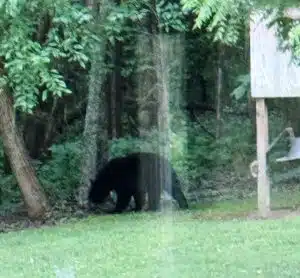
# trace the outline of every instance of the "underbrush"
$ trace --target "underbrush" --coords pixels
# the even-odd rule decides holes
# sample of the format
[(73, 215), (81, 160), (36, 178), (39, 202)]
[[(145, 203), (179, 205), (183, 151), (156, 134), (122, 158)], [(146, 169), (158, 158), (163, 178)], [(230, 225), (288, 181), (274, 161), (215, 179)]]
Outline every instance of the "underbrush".
[[(252, 133), (250, 120), (245, 116), (237, 117), (227, 113), (223, 117), (222, 137), (216, 141), (212, 135), (216, 124), (214, 116), (208, 114), (198, 118), (197, 122), (188, 123), (181, 117), (176, 115), (171, 119), (174, 123), (168, 134), (162, 134), (154, 130), (139, 138), (127, 136), (110, 142), (110, 157), (121, 156), (134, 151), (141, 151), (158, 152), (168, 157), (181, 178), (183, 182), (183, 189), (191, 204), (211, 203), (224, 200), (233, 199), (239, 200), (253, 196), (256, 191), (256, 180), (250, 176), (249, 165), (256, 156), (255, 138)], [(52, 157), (44, 162), (38, 161), (33, 161), (39, 179), (51, 203), (73, 202), (75, 190), (79, 187), (82, 147), (81, 137), (75, 137), (51, 146)], [(13, 175), (4, 175), (0, 164), (0, 172), (2, 176), (0, 180), (1, 198), (0, 212), (6, 211), (11, 209), (21, 201), (21, 194)], [(295, 184), (295, 178), (300, 170), (296, 167), (289, 169), (287, 165), (280, 168), (270, 161), (270, 170), (273, 188), (283, 188), (289, 183)], [(277, 136), (283, 125), (278, 115), (270, 114), (270, 138)], [(3, 153), (0, 153), (0, 160), (3, 159)]]

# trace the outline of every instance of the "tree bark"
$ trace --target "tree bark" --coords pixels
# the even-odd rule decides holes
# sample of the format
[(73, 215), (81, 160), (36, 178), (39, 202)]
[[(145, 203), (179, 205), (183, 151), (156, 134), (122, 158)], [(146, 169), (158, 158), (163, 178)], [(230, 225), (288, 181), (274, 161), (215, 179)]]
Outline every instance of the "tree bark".
[[(85, 120), (84, 135), (83, 133), (84, 141), (83, 143), (84, 153), (82, 168), (82, 179), (78, 194), (78, 202), (80, 206), (87, 207), (87, 195), (90, 183), (90, 179), (92, 179), (96, 176), (98, 161), (98, 154), (101, 154), (103, 160), (105, 160), (106, 147), (105, 145), (107, 141), (106, 108), (106, 101), (104, 87), (105, 76), (104, 65), (106, 42), (102, 40), (96, 48), (94, 49), (91, 60), (91, 66), (89, 84), (89, 89)], [(86, 2), (89, 7), (93, 7), (96, 11), (97, 22), (95, 27), (99, 35), (103, 30), (103, 21), (106, 17), (109, 0), (101, 0), (100, 12), (98, 12), (95, 2), (90, 1)]]
[(109, 123), (108, 127), (109, 131), (109, 137), (110, 139), (114, 138), (118, 138), (122, 137), (123, 133), (122, 123), (123, 109), (123, 93), (121, 89), (121, 66), (122, 46), (122, 42), (116, 40), (113, 50), (111, 62), (114, 66), (114, 68), (110, 76), (109, 80), (109, 84), (107, 92), (107, 98), (109, 111)]
[(12, 101), (5, 90), (0, 88), (0, 132), (3, 142), (5, 152), (9, 158), (10, 164), (20, 187), (28, 213), (28, 216), (33, 219), (43, 218), (48, 208), (47, 199), (38, 181), (34, 168), (31, 166), (30, 161), (21, 136), (15, 123), (15, 117), (14, 117)]
[(121, 81), (122, 83), (121, 76), (121, 66), (122, 46), (122, 42), (118, 41), (116, 41), (114, 58), (115, 68), (113, 80), (115, 93), (115, 115), (116, 121), (115, 119), (116, 129), (116, 138), (118, 138), (122, 137), (123, 133), (122, 123), (123, 111), (123, 93), (121, 89)]
[[(154, 70), (153, 62), (152, 45), (153, 36), (146, 34), (140, 34), (137, 38), (136, 51), (135, 55), (136, 55), (138, 63), (137, 68), (135, 75), (135, 95), (137, 103), (138, 132), (141, 137), (147, 133), (153, 125), (156, 125), (157, 114), (154, 106), (156, 106), (156, 102), (155, 98), (157, 98), (156, 87), (156, 73)], [(147, 67), (143, 67), (146, 63)], [(152, 106), (148, 104), (152, 102)]]
[(110, 75), (111, 76), (107, 76), (105, 83), (104, 92), (105, 90), (105, 99), (107, 106), (107, 136), (108, 140), (112, 140), (110, 139), (114, 138), (114, 123), (113, 113), (112, 106), (113, 108), (112, 102), (114, 101), (113, 99), (113, 95), (111, 91), (112, 85), (112, 76)]
[(217, 120), (216, 133), (216, 137), (217, 139), (220, 138), (221, 134), (222, 126), (222, 114), (221, 116), (222, 110), (222, 100), (221, 100), (223, 88), (223, 70), (224, 66), (223, 62), (224, 56), (224, 47), (223, 47), (220, 42), (219, 47), (219, 53), (217, 71), (217, 85), (216, 104), (216, 116)]

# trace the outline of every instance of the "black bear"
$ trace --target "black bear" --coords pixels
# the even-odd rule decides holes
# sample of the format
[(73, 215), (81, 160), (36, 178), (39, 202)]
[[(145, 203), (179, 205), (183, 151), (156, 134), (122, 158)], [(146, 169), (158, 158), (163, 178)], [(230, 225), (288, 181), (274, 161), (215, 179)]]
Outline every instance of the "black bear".
[(134, 211), (141, 211), (145, 203), (145, 194), (148, 193), (148, 209), (154, 211), (160, 209), (160, 196), (163, 189), (167, 192), (177, 201), (180, 208), (187, 209), (188, 205), (187, 201), (181, 189), (181, 183), (175, 171), (169, 161), (161, 156), (153, 153), (145, 152), (138, 152), (129, 154), (125, 156), (112, 159), (101, 169), (96, 176), (95, 180), (91, 180), (91, 185), (88, 198), (90, 204), (100, 204), (104, 202), (109, 195), (111, 191), (115, 190), (117, 197), (117, 201), (113, 213), (121, 213), (127, 208), (132, 197), (134, 198), (135, 203), (135, 207)]

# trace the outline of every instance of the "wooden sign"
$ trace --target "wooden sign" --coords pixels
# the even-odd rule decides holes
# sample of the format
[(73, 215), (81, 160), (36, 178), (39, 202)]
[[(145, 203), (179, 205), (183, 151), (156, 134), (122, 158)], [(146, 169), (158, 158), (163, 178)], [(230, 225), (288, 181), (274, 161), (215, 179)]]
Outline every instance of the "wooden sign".
[(262, 20), (262, 15), (258, 12), (252, 14), (250, 26), (250, 39), (251, 71), (251, 93), (252, 97), (257, 98), (296, 97), (300, 97), (300, 67), (291, 62), (291, 54), (289, 50), (284, 52), (278, 49), (278, 39), (275, 34), (276, 28), (275, 24), (270, 29), (267, 27), (268, 21)]

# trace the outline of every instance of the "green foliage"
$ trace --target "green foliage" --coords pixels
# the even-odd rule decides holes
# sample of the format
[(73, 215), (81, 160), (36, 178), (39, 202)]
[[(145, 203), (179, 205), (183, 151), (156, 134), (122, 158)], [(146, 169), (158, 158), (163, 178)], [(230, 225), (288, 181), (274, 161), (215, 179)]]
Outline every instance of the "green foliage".
[(298, 63), (300, 60), (300, 25), (298, 22), (298, 24), (292, 27), (289, 33), (289, 43), (293, 52), (294, 57), (298, 59)]
[[(78, 170), (81, 163), (82, 146), (79, 138), (74, 138), (74, 139), (54, 145), (50, 148), (52, 152), (52, 158), (44, 162), (38, 161), (37, 160), (33, 161), (33, 165), (36, 169), (38, 178), (47, 196), (51, 203), (55, 204), (61, 201), (74, 201), (74, 195), (75, 191), (78, 187), (81, 176), (80, 170)], [(0, 182), (1, 193), (0, 208), (0, 214), (6, 211), (11, 211), (15, 205), (19, 204), (22, 199), (21, 192), (14, 175), (3, 175), (3, 170), (0, 168), (1, 177)], [(0, 151), (0, 160), (3, 161), (3, 153)]]
[(289, 19), (283, 18), (277, 18), (274, 22), (278, 23), (277, 28), (277, 32), (279, 36), (280, 40), (280, 46), (283, 50), (287, 50), (291, 51), (292, 57), (294, 62), (299, 65), (300, 63), (300, 21), (298, 20), (294, 21)]
[(2, 175), (0, 182), (1, 195), (0, 204), (0, 214), (4, 213), (5, 211), (9, 211), (20, 202), (21, 198), (22, 198), (21, 193), (15, 178), (13, 175), (9, 175), (5, 176)]
[[(113, 57), (114, 48), (116, 41), (122, 42), (123, 46), (123, 57), (127, 57), (122, 61), (121, 76), (127, 77), (134, 73), (136, 66), (137, 60), (132, 54), (136, 49), (136, 35), (143, 33), (148, 32), (144, 23), (148, 21), (149, 14), (155, 12), (155, 15), (158, 19), (159, 29), (164, 32), (169, 32), (173, 30), (182, 32), (187, 30), (185, 14), (183, 13), (179, 4), (163, 0), (157, 2), (156, 11), (152, 10), (151, 5), (148, 0), (141, 1), (131, 0), (122, 2), (119, 5), (115, 4), (110, 4), (108, 15), (104, 23), (104, 28), (105, 32), (103, 38), (108, 40), (107, 57)], [(106, 71), (109, 72), (113, 71), (114, 66), (109, 58), (106, 64)]]
[[(105, 34), (110, 43), (114, 45), (115, 40), (124, 41), (125, 37), (129, 35), (132, 32), (136, 32), (137, 28), (139, 28), (138, 24), (143, 20), (148, 13), (147, 9), (141, 7), (137, 7), (134, 5), (134, 1), (127, 1), (122, 3), (119, 5), (110, 5), (109, 13), (104, 24)], [(135, 23), (138, 27), (133, 27)]]
[[(246, 168), (248, 172), (248, 165), (246, 161), (255, 153), (255, 142), (251, 143), (251, 128), (249, 119), (232, 117), (227, 117), (224, 120), (224, 136), (217, 140), (211, 137), (203, 128), (204, 125), (207, 130), (214, 131), (213, 129), (216, 124), (215, 119), (208, 117), (203, 117), (199, 123), (183, 123), (181, 118), (177, 119), (177, 124), (172, 123), (172, 127), (169, 131), (170, 140), (168, 145), (162, 141), (163, 135), (156, 130), (153, 130), (144, 137), (140, 138), (135, 138), (129, 137), (116, 139), (111, 142), (110, 151), (110, 157), (122, 156), (130, 152), (144, 150), (142, 151), (156, 152), (165, 147), (169, 152), (169, 158), (183, 181), (186, 191), (193, 192), (202, 198), (211, 196), (212, 192), (217, 190), (213, 172), (217, 169), (232, 169), (232, 165), (236, 163), (244, 170)], [(223, 180), (224, 184), (231, 181)]]
[(164, 148), (169, 149), (173, 152), (174, 150), (178, 155), (178, 153), (183, 154), (184, 145), (183, 138), (179, 138), (177, 134), (176, 134), (170, 130), (170, 143), (165, 142), (164, 138), (164, 134), (160, 133), (158, 130), (154, 129), (147, 133), (147, 135), (140, 138), (136, 137), (127, 136), (122, 138), (114, 139), (110, 142), (110, 156), (113, 157), (122, 156), (130, 152), (137, 151), (157, 152), (158, 148)]
[[(44, 101), (51, 95), (58, 96), (71, 92), (66, 86), (62, 75), (59, 71), (59, 65), (68, 62), (74, 62), (79, 63), (81, 67), (85, 67), (88, 61), (89, 50), (92, 48), (96, 38), (90, 30), (89, 25), (92, 21), (92, 17), (87, 9), (79, 5), (72, 4), (72, 1), (41, 1), (37, 0), (31, 1), (14, 1), (10, 0), (2, 3), (0, 11), (0, 26), (2, 30), (0, 37), (0, 55), (5, 71), (0, 78), (1, 85), (7, 84), (10, 88), (13, 94), (15, 101), (15, 106), (27, 112), (32, 112), (40, 99)], [(48, 17), (51, 23), (51, 28), (41, 33), (39, 27), (44, 24)], [(46, 38), (43, 40), (37, 38), (40, 36)]]
[(108, 74), (113, 71), (115, 66), (112, 61), (114, 55), (116, 42), (121, 42), (123, 46), (123, 51), (122, 56), (127, 58), (122, 59), (121, 75), (125, 77), (129, 76), (133, 73), (137, 61), (135, 57), (131, 54), (134, 53), (135, 47), (136, 35), (140, 30), (142, 25), (140, 24), (145, 18), (148, 13), (148, 11), (143, 4), (144, 1), (136, 1), (132, 0), (130, 1), (123, 1), (120, 5), (114, 4), (110, 4), (108, 8), (108, 15), (103, 24), (104, 32), (105, 33), (101, 34), (102, 39), (107, 40), (107, 46), (106, 55), (109, 59), (106, 60), (105, 70)]
[(190, 10), (197, 15), (196, 16), (194, 28), (198, 28), (200, 29), (205, 28), (209, 32), (214, 32), (214, 41), (221, 42), (228, 45), (236, 45), (244, 28), (245, 23), (248, 19), (250, 9), (251, 5), (249, 1), (245, 0), (237, 0), (239, 1), (231, 0), (227, 1), (217, 0), (181, 0), (184, 10)]
[(50, 200), (56, 202), (62, 200), (73, 200), (75, 191), (78, 187), (81, 176), (79, 169), (81, 162), (82, 147), (81, 142), (78, 138), (74, 140), (54, 145), (50, 148), (52, 152), (52, 159), (41, 165), (37, 167), (38, 176), (45, 191)]
[(89, 24), (93, 22), (93, 18), (88, 9), (85, 8), (79, 5), (64, 5), (63, 7), (55, 11), (55, 14), (52, 20), (52, 27), (49, 33), (48, 40), (48, 48), (46, 48), (49, 53), (49, 55), (55, 58), (65, 58), (69, 62), (78, 62), (84, 69), (89, 59), (87, 55), (89, 52), (95, 45), (94, 43), (98, 41), (98, 38), (91, 32)]
[(4, 152), (2, 142), (0, 142), (0, 195), (0, 215), (1, 213), (6, 211), (11, 210), (14, 205), (18, 203), (19, 203), (21, 197), (21, 193), (17, 184), (17, 182), (14, 176), (12, 175), (5, 175), (4, 172)]
[(250, 78), (250, 74), (243, 74), (245, 75), (241, 75), (236, 78), (236, 81), (238, 85), (233, 91), (231, 94), (231, 96), (238, 100), (244, 99), (247, 95), (250, 89), (250, 83), (251, 79)]
[[(234, 198), (247, 193), (255, 191), (255, 186), (251, 187), (252, 183), (249, 184), (249, 163), (255, 159), (256, 153), (255, 139), (252, 138), (251, 121), (247, 117), (229, 116), (230, 114), (224, 112), (223, 135), (219, 140), (214, 140), (202, 127), (213, 133), (216, 125), (216, 118), (206, 115), (197, 122), (191, 123), (186, 123), (183, 118), (173, 118), (172, 127), (169, 131), (170, 142), (166, 144), (163, 134), (154, 129), (145, 136), (138, 138), (128, 136), (123, 138), (115, 139), (110, 142), (110, 157), (122, 156), (133, 151), (141, 151), (157, 152), (166, 149), (170, 154), (161, 153), (167, 156), (183, 181), (183, 188), (191, 200), (199, 202), (199, 201)], [(53, 203), (65, 200), (72, 201), (80, 180), (80, 171), (82, 148), (80, 138), (73, 138), (69, 137), (68, 140), (52, 146), (52, 158), (44, 162), (35, 161), (34, 165), (38, 173), (38, 177), (50, 200)], [(0, 162), (0, 187), (2, 191), (2, 203), (0, 210), (6, 210), (21, 201), (21, 194), (15, 179), (12, 175), (4, 176), (2, 167)], [(281, 181), (293, 181), (298, 171), (297, 169), (292, 172), (286, 172), (287, 168), (276, 169), (274, 164), (270, 164), (276, 186)], [(271, 139), (277, 136), (283, 125), (280, 115), (270, 113), (270, 126), (277, 127), (270, 130)], [(3, 161), (3, 153), (0, 152), (0, 160)], [(236, 189), (237, 193), (233, 195), (232, 191)], [(272, 152), (272, 156), (280, 156)], [(229, 108), (225, 111), (232, 112)]]
[(281, 51), (285, 51), (287, 50), (291, 52), (292, 56), (292, 61), (299, 65), (300, 63), (300, 21), (291, 19), (284, 16), (284, 9), (287, 7), (292, 7), (294, 6), (287, 3), (279, 1), (276, 5), (272, 2), (268, 5), (260, 3), (258, 3), (259, 6), (263, 5), (265, 9), (261, 11), (264, 20), (268, 22), (267, 26), (275, 28), (276, 35), (279, 39), (278, 46)]
[(268, 21), (268, 27), (275, 27), (276, 34), (279, 39), (278, 47), (283, 51), (287, 50), (291, 51), (293, 63), (294, 62), (299, 65), (300, 63), (300, 21), (291, 19), (284, 16), (284, 9), (288, 7), (298, 7), (297, 1), (292, 0), (290, 1), (280, 1), (282, 0), (274, 1), (270, 1), (268, 0), (266, 4), (265, 1), (259, 1), (254, 4), (259, 7), (263, 7), (262, 14), (264, 19)]
[(182, 10), (179, 4), (180, 3), (172, 3), (168, 0), (159, 0), (156, 6), (156, 10), (159, 21), (158, 26), (159, 24), (159, 29), (168, 33), (172, 30), (178, 31), (180, 32), (187, 31), (187, 26), (185, 18), (185, 14)]

